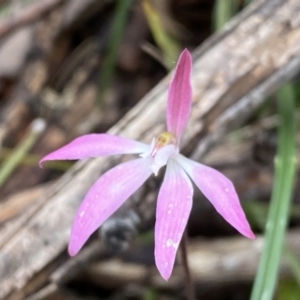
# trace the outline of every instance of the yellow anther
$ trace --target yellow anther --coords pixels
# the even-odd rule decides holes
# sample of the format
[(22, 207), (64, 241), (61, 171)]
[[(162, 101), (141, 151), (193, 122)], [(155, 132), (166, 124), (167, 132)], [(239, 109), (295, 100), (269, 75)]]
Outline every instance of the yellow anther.
[(152, 155), (155, 155), (157, 151), (165, 146), (173, 144), (174, 146), (176, 143), (175, 137), (170, 133), (168, 132), (162, 132), (158, 137), (155, 142), (155, 145), (153, 150)]
[(173, 135), (171, 133), (167, 132), (162, 132), (164, 133), (161, 133), (158, 137), (156, 141), (156, 145), (160, 147), (167, 146), (165, 145), (173, 144), (175, 143), (175, 139)]

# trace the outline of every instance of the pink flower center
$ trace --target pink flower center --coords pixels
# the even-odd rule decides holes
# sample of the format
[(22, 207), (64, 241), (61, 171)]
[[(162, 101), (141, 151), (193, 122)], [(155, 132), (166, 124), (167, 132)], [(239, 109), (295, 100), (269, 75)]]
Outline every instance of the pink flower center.
[(178, 154), (179, 151), (177, 146), (176, 145), (176, 140), (174, 136), (170, 133), (168, 132), (162, 132), (155, 140), (154, 138), (150, 147), (150, 151), (142, 155), (143, 157), (147, 157), (151, 156), (153, 159), (151, 164), (151, 168), (154, 174), (157, 175), (161, 167), (165, 166), (170, 158), (173, 157)]
[(151, 162), (151, 166), (152, 172), (156, 175), (157, 175), (160, 168), (166, 165), (168, 161), (171, 157), (175, 157), (179, 152), (178, 146), (176, 144), (176, 140), (174, 136), (170, 133), (168, 132), (162, 132), (156, 139), (154, 138), (149, 148), (149, 150), (139, 155), (142, 157), (147, 158), (145, 157), (150, 157), (152, 158)]

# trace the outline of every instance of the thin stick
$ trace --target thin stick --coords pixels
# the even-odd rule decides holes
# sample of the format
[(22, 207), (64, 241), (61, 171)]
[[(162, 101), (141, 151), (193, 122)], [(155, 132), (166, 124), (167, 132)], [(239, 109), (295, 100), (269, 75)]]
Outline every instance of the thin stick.
[(195, 295), (194, 286), (192, 278), (189, 267), (187, 256), (187, 233), (185, 229), (180, 245), (181, 261), (183, 269), (185, 274), (185, 278), (186, 290), (187, 300), (195, 300)]

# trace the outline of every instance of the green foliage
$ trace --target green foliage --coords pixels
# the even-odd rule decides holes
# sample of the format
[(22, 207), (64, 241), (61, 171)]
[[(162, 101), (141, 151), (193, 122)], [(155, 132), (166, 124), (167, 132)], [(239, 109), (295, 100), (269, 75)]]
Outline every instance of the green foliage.
[(294, 105), (295, 99), (294, 91), (290, 85), (285, 85), (277, 94), (278, 99), (277, 104), (280, 121), (279, 128), (279, 137), (277, 154), (275, 160), (275, 175), (271, 200), (270, 207), (267, 219), (265, 238), (265, 243), (254, 285), (251, 297), (252, 300), (272, 300), (276, 285), (280, 260), (284, 239), (289, 213), (292, 196), (293, 186), (296, 172), (296, 138), (295, 109)]
[(1, 164), (0, 171), (0, 188), (8, 178), (21, 162), (30, 150), (35, 143), (38, 138), (45, 129), (45, 122), (41, 119), (35, 119), (32, 123), (29, 129), (23, 138), (20, 142), (14, 149), (6, 160)]
[(143, 0), (142, 3), (143, 10), (147, 19), (148, 23), (154, 39), (157, 44), (162, 51), (165, 65), (171, 71), (174, 67), (174, 62), (176, 62), (179, 56), (181, 50), (179, 45), (175, 39), (165, 30), (161, 20), (161, 16), (149, 0)]
[(296, 281), (291, 279), (285, 279), (280, 282), (275, 300), (298, 300), (299, 298), (300, 292), (300, 288)]
[(238, 1), (234, 0), (216, 0), (215, 3), (213, 15), (213, 28), (216, 32), (217, 31), (223, 27), (237, 12), (238, 8)]
[(101, 74), (99, 85), (99, 104), (103, 103), (102, 102), (102, 95), (110, 85), (112, 81), (114, 74), (117, 57), (118, 52), (126, 22), (129, 10), (132, 0), (118, 0), (116, 5), (113, 24), (111, 30), (105, 59), (103, 67)]

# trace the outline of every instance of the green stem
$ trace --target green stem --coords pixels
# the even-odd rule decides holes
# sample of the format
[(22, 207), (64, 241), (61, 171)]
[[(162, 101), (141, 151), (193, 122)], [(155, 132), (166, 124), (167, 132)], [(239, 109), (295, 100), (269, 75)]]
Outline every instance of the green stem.
[(1, 164), (0, 171), (0, 188), (15, 169), (20, 163), (34, 144), (39, 136), (44, 131), (45, 127), (45, 121), (41, 119), (35, 119), (32, 123), (29, 130), (19, 144), (15, 148), (12, 152), (10, 156)]
[(148, 24), (154, 39), (156, 43), (163, 52), (164, 65), (170, 70), (174, 69), (174, 64), (177, 60), (179, 56), (180, 52), (180, 46), (176, 40), (168, 33), (164, 27), (161, 17), (159, 13), (155, 8), (151, 1), (147, 0), (142, 0), (142, 7), (145, 15), (147, 19)]
[(132, 0), (118, 0), (115, 11), (114, 20), (112, 26), (108, 43), (108, 47), (100, 78), (99, 87), (99, 104), (103, 103), (102, 102), (102, 95), (109, 86), (110, 85), (114, 75), (116, 61), (123, 33), (127, 19), (127, 17)]
[(235, 0), (216, 0), (215, 2), (213, 16), (213, 26), (215, 31), (217, 31), (223, 27), (236, 13), (238, 9), (237, 1)]
[(277, 154), (275, 160), (275, 175), (269, 213), (267, 218), (265, 238), (265, 242), (254, 284), (251, 297), (251, 300), (272, 300), (276, 285), (280, 260), (289, 213), (291, 203), (296, 167), (296, 132), (294, 98), (293, 90), (291, 86), (287, 85), (278, 92), (278, 110), (280, 119), (279, 130), (279, 138)]
[[(67, 171), (73, 164), (73, 162), (67, 161), (48, 161), (50, 162), (46, 162), (44, 168), (46, 169), (50, 169), (63, 171)], [(42, 157), (39, 155), (26, 153), (26, 154), (22, 159), (19, 164), (36, 167)], [(0, 162), (5, 161), (11, 156), (15, 149), (5, 148), (1, 148), (0, 153)]]
[(190, 271), (187, 254), (187, 241), (188, 239), (186, 229), (185, 230), (180, 244), (181, 256), (181, 261), (185, 276), (186, 292), (186, 299), (189, 300), (195, 300), (195, 293), (193, 280)]

